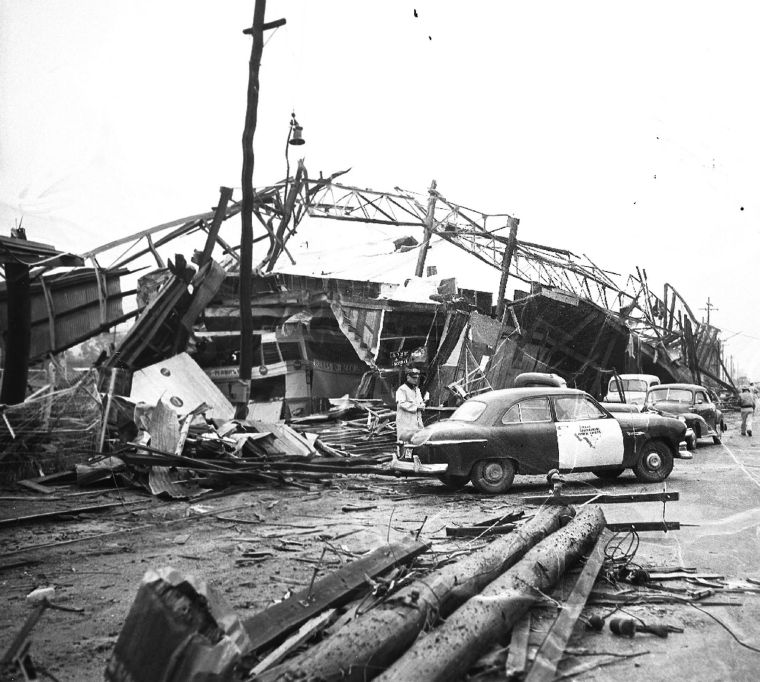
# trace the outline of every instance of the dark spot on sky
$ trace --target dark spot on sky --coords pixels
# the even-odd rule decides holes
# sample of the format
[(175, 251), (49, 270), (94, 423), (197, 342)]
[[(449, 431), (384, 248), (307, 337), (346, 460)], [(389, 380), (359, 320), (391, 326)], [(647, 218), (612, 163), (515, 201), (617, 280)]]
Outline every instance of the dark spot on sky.
[(740, 211), (744, 211), (744, 207), (742, 205), (740, 208)]
[(413, 9), (414, 17), (417, 18), (418, 16), (417, 10), (415, 9)]

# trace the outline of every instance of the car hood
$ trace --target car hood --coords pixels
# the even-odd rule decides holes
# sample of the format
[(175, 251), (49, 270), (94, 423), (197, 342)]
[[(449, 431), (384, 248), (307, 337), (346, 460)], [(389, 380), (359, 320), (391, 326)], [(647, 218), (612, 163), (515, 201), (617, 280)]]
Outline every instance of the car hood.
[(662, 400), (654, 403), (650, 403), (649, 406), (659, 411), (674, 414), (681, 414), (691, 412), (691, 405), (682, 402)]
[(453, 420), (444, 420), (425, 427), (413, 435), (411, 439), (411, 445), (422, 445), (429, 441), (449, 441), (478, 440), (486, 437), (483, 426), (472, 422), (465, 422)]
[(653, 412), (637, 413), (613, 413), (613, 415), (620, 424), (622, 429), (643, 429), (654, 426), (679, 427), (684, 434), (686, 428), (686, 424), (676, 417), (664, 416)]

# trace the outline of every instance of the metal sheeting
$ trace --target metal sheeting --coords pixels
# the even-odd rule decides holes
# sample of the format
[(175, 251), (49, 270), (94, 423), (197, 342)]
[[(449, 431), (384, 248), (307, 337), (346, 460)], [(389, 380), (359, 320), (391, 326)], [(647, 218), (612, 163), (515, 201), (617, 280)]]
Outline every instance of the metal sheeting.
[(155, 406), (162, 397), (180, 416), (186, 414), (205, 402), (210, 408), (210, 416), (215, 419), (228, 420), (234, 418), (234, 408), (212, 381), (190, 356), (184, 352), (173, 357), (135, 372), (132, 385), (131, 400), (138, 402), (144, 402)]

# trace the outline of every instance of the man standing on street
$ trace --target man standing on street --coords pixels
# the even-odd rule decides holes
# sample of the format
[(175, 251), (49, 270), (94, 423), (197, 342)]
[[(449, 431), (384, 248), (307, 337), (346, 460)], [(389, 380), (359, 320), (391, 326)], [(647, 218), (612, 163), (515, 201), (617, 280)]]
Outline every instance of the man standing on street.
[(739, 398), (739, 403), (741, 414), (741, 435), (745, 435), (752, 436), (752, 418), (755, 410), (756, 404), (754, 396), (748, 387), (741, 387), (741, 392)]
[(423, 428), (422, 415), (426, 402), (419, 391), (420, 370), (409, 366), (406, 370), (406, 381), (396, 390), (396, 420), (397, 440), (407, 443), (415, 432)]

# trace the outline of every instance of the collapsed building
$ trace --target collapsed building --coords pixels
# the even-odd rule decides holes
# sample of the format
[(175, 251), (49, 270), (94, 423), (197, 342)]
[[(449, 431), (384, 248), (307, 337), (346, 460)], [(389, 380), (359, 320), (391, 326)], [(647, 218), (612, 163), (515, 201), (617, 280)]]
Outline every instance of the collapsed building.
[[(21, 234), (2, 240), (6, 277), (0, 296), (6, 304), (0, 317), (6, 366), (14, 368), (4, 376), (4, 392), (11, 379), (16, 389), (5, 402), (20, 403), (19, 384), (26, 388), (28, 368), (136, 315), (130, 330), (99, 361), (99, 392), (129, 396), (132, 373), (187, 350), (227, 399), (243, 408), (241, 415), (275, 421), (329, 411), (341, 397), (374, 400), (391, 407), (404, 364), (420, 366), (432, 405), (445, 406), (481, 391), (511, 386), (517, 374), (527, 371), (551, 372), (600, 398), (612, 374), (635, 371), (658, 375), (662, 382), (686, 382), (733, 390), (734, 385), (723, 364), (719, 329), (699, 322), (674, 286), (665, 283), (661, 297), (651, 289), (644, 269), (624, 279), (565, 249), (517, 240), (518, 220), (509, 215), (490, 215), (449, 202), (432, 184), (426, 196), (404, 191), (378, 192), (337, 183), (340, 173), (310, 181), (301, 162), (295, 177), (256, 191), (254, 211), (270, 244), (266, 255), (251, 273), (250, 301), (243, 301), (239, 248), (220, 236), (221, 225), (242, 210), (226, 187), (213, 211), (166, 223), (114, 241), (66, 261), (54, 248), (26, 241)], [(313, 220), (347, 221), (422, 230), (422, 242), (410, 237), (395, 239), (394, 252), (416, 257), (415, 271), (404, 283), (326, 275), (298, 274), (276, 266), (281, 255), (289, 256), (288, 243), (307, 214)], [(456, 277), (438, 275), (425, 261), (431, 247), (442, 243), (468, 261), (489, 267), (500, 279), (495, 302), (491, 291), (463, 287)], [(191, 235), (202, 235), (205, 245), (188, 261), (181, 254), (166, 262), (159, 252)], [(138, 271), (129, 269), (142, 257), (154, 258), (157, 268), (141, 277), (135, 288), (122, 285)], [(240, 378), (240, 351), (243, 340), (252, 345), (250, 380)], [(104, 268), (99, 261), (116, 247), (128, 246), (126, 255)], [(242, 339), (241, 310), (250, 305), (252, 324), (250, 338)], [(137, 294), (138, 309), (124, 313), (123, 298)], [(21, 319), (29, 320), (30, 338), (19, 341)], [(21, 261), (27, 280), (11, 274)], [(215, 247), (223, 252), (218, 262), (211, 257)]]

